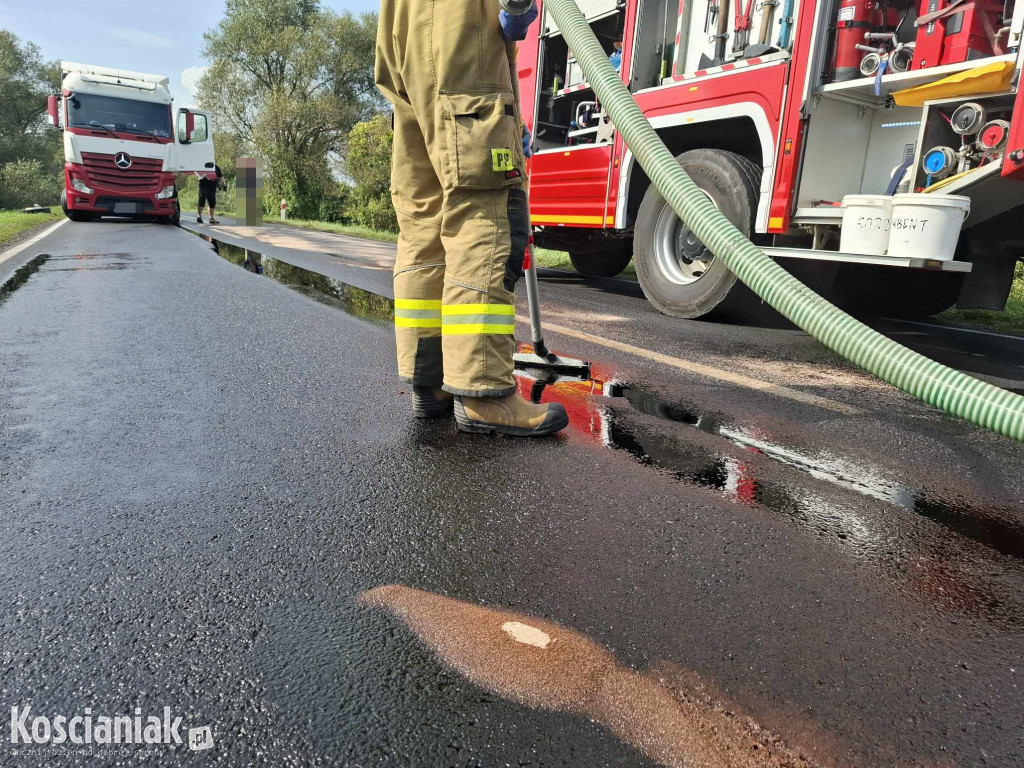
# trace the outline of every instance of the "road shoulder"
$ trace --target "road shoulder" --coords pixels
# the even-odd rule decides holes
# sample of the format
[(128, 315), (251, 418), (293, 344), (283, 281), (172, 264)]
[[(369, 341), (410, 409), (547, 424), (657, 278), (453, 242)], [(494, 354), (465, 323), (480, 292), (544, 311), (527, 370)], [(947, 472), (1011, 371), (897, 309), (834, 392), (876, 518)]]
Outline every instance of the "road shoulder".
[(69, 221), (65, 218), (60, 218), (55, 222), (51, 220), (24, 232), (15, 243), (7, 243), (0, 252), (0, 285), (4, 284), (16, 270), (30, 258), (36, 254), (32, 252), (31, 248)]
[(18, 211), (0, 211), (0, 259), (7, 250), (28, 239), (48, 226), (64, 218), (62, 214), (52, 212), (48, 214), (36, 213), (25, 213)]

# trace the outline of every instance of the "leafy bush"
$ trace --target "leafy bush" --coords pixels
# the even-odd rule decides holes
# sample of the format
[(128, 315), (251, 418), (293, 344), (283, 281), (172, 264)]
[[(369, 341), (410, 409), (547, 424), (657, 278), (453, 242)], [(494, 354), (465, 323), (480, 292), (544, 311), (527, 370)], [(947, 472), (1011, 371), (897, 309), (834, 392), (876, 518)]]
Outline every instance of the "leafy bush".
[(390, 196), (368, 195), (365, 191), (356, 189), (351, 196), (348, 211), (349, 217), (353, 223), (375, 230), (383, 232), (398, 232), (398, 223)]
[(319, 211), (317, 219), (324, 222), (341, 223), (349, 223), (348, 208), (350, 204), (351, 189), (344, 185), (338, 184), (333, 191), (327, 193), (319, 200)]
[(371, 120), (357, 124), (350, 133), (347, 152), (345, 157), (347, 174), (356, 182), (348, 208), (348, 216), (355, 223), (382, 231), (398, 232), (398, 224), (390, 198), (390, 177), (393, 136), (389, 119), (383, 115), (378, 115)]
[(39, 160), (17, 160), (0, 167), (0, 209), (8, 208), (17, 209), (37, 204), (46, 206), (58, 204), (63, 186), (63, 176), (47, 172)]

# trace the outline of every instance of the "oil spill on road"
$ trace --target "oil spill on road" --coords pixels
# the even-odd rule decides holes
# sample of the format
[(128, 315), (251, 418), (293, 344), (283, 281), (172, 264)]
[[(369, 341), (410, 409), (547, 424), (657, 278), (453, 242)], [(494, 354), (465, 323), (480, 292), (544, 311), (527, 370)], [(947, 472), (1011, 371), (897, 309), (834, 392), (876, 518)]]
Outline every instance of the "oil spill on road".
[(0, 284), (0, 303), (4, 302), (5, 300), (28, 281), (30, 277), (39, 271), (41, 267), (50, 257), (48, 254), (41, 254), (34, 257), (23, 265), (17, 268), (8, 280)]
[(607, 649), (585, 635), (546, 620), (469, 603), (397, 584), (389, 584), (362, 593), (355, 598), (361, 606), (383, 609), (402, 622), (446, 664), (478, 686), (520, 704), (538, 709), (584, 715), (655, 761), (666, 766), (704, 766), (708, 768), (809, 768), (820, 765), (772, 734), (728, 702), (711, 700), (692, 691), (663, 683), (656, 675), (637, 672), (623, 664)]
[[(668, 471), (681, 481), (711, 489), (743, 503), (756, 505), (797, 519), (819, 531), (845, 541), (864, 542), (871, 534), (862, 517), (796, 485), (762, 481), (745, 462), (653, 432), (639, 424), (626, 424), (610, 410), (598, 407), (602, 397), (625, 400), (637, 411), (671, 423), (686, 425), (833, 485), (909, 510), (965, 537), (1005, 555), (1024, 559), (1024, 527), (1007, 520), (1018, 512), (948, 502), (927, 489), (917, 489), (889, 479), (876, 469), (860, 466), (839, 457), (821, 454), (812, 456), (772, 441), (762, 430), (734, 425), (718, 414), (704, 412), (686, 403), (666, 401), (657, 395), (617, 379), (614, 371), (603, 371), (599, 364), (588, 381), (534, 372), (517, 372), (520, 393), (538, 403), (543, 396), (560, 402), (568, 409), (573, 429), (588, 433), (609, 448), (624, 450), (641, 463)], [(192, 233), (211, 244), (220, 257), (255, 274), (263, 275), (318, 301), (379, 325), (394, 322), (393, 299), (206, 235)], [(520, 351), (532, 351), (529, 345), (520, 344)]]
[[(1010, 571), (992, 561), (1002, 553), (1016, 556), (1021, 536), (1019, 529), (992, 516), (1001, 510), (956, 505), (931, 499), (925, 492), (914, 490), (830, 458), (817, 462), (794, 450), (771, 443), (765, 435), (733, 427), (719, 414), (702, 412), (684, 404), (667, 402), (643, 389), (609, 378), (573, 379), (536, 371), (537, 378), (519, 374), (519, 392), (534, 401), (560, 401), (570, 414), (570, 429), (585, 441), (629, 455), (634, 461), (689, 485), (704, 488), (750, 509), (761, 509), (793, 520), (800, 529), (837, 543), (844, 552), (882, 567), (896, 583), (927, 605), (987, 620), (988, 624), (1024, 626), (1024, 604), (1017, 592), (1019, 562)], [(866, 510), (854, 500), (824, 495), (798, 480), (803, 473), (912, 511), (986, 547), (966, 548), (958, 536), (928, 535), (914, 526), (906, 526), (906, 517), (887, 515), (885, 509)], [(708, 446), (708, 441), (686, 442), (670, 431), (654, 429), (635, 416), (640, 413), (687, 426), (728, 441), (744, 450), (735, 456)], [(759, 454), (800, 472), (796, 477), (766, 477)], [(610, 407), (614, 399), (625, 399), (633, 407), (626, 409)]]
[(214, 252), (222, 258), (255, 274), (263, 275), (319, 302), (341, 310), (352, 316), (382, 325), (392, 323), (394, 316), (393, 300), (388, 297), (362, 289), (316, 272), (299, 267), (284, 261), (268, 257), (257, 251), (234, 245), (203, 235), (196, 235), (212, 244)]
[[(149, 263), (149, 260), (131, 253), (116, 252), (112, 253), (80, 253), (69, 255), (54, 256), (50, 258), (51, 266), (47, 267), (47, 272), (121, 271), (137, 268), (143, 264)], [(56, 267), (52, 264), (58, 262), (68, 265)]]
[[(886, 477), (881, 472), (826, 453), (813, 456), (774, 442), (757, 430), (731, 425), (722, 415), (702, 411), (687, 403), (668, 402), (657, 395), (616, 379), (614, 373), (603, 376), (599, 366), (587, 382), (540, 372), (520, 386), (520, 393), (538, 403), (545, 394), (567, 406), (574, 425), (583, 425), (610, 447), (628, 451), (641, 463), (661, 467), (682, 481), (724, 492), (737, 500), (758, 505), (826, 527), (819, 530), (834, 532), (840, 539), (855, 538), (856, 525), (838, 525), (834, 505), (827, 505), (830, 509), (823, 519), (819, 511), (824, 502), (808, 502), (809, 494), (778, 484), (757, 480), (742, 461), (654, 434), (638, 425), (627, 425), (611, 411), (603, 412), (596, 407), (601, 397), (626, 399), (636, 411), (673, 423), (686, 425), (833, 485), (906, 509), (1002, 554), (1024, 559), (1024, 526), (1011, 522), (1021, 511), (967, 505), (943, 500), (930, 490), (910, 487)], [(580, 403), (578, 393), (586, 392), (589, 399)], [(849, 515), (841, 515), (848, 522), (853, 522)]]

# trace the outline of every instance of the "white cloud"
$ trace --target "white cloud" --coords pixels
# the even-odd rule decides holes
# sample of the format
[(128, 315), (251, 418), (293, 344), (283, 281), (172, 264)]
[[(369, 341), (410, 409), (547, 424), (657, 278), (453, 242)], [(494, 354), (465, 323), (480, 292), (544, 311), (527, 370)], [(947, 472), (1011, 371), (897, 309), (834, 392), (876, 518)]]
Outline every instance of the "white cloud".
[(179, 79), (184, 88), (188, 91), (190, 99), (194, 104), (199, 81), (208, 68), (205, 66), (190, 66), (181, 71)]
[(153, 33), (126, 27), (111, 27), (106, 29), (107, 36), (120, 41), (151, 48), (177, 48), (177, 43), (170, 39)]

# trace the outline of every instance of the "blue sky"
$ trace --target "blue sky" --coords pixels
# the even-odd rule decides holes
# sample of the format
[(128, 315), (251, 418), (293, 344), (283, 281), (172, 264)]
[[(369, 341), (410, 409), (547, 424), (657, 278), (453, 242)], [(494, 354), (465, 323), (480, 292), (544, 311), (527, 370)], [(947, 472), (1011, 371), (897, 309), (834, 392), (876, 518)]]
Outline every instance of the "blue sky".
[[(0, 28), (8, 29), (21, 38), (38, 43), (46, 59), (59, 59), (166, 75), (171, 78), (172, 93), (178, 106), (189, 106), (193, 102), (189, 86), (194, 83), (204, 63), (201, 54), (203, 32), (216, 25), (223, 14), (224, 0), (172, 0), (168, 2), (105, 0), (0, 0)], [(339, 11), (349, 10), (355, 13), (378, 9), (380, 0), (321, 0), (322, 5)]]

